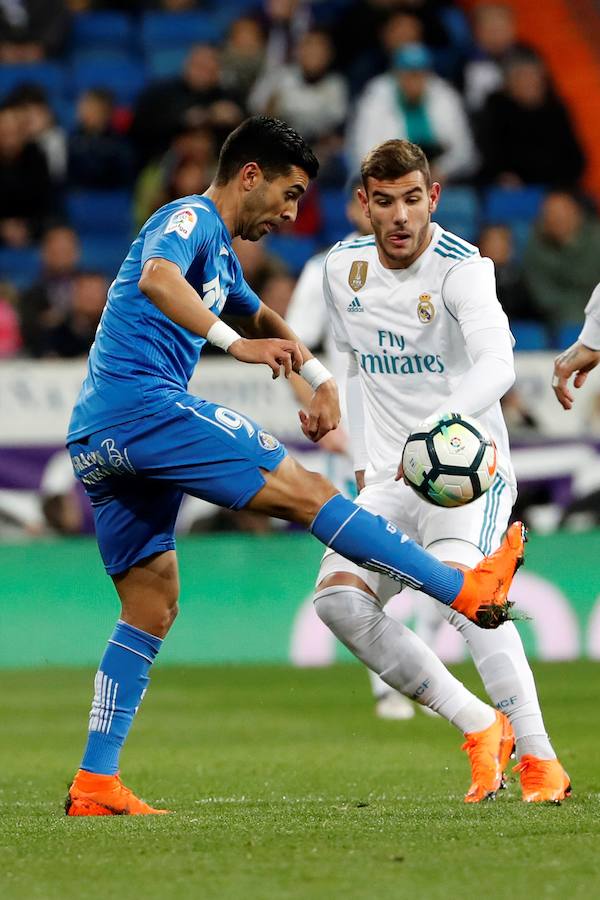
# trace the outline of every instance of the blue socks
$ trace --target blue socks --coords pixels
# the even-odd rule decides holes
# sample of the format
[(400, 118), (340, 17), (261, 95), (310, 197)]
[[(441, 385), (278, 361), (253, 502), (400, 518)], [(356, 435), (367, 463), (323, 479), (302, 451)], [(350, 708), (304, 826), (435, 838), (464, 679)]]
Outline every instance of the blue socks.
[(98, 774), (114, 775), (119, 770), (119, 755), (149, 681), (149, 670), (162, 644), (161, 639), (119, 620), (112, 634), (95, 678), (95, 694), (90, 715), (88, 740), (81, 765), (82, 769)]
[(449, 606), (463, 587), (464, 573), (440, 562), (382, 517), (373, 515), (338, 493), (325, 503), (316, 516), (310, 530), (318, 539), (341, 555), (365, 568), (383, 573), (414, 588), (421, 590)]

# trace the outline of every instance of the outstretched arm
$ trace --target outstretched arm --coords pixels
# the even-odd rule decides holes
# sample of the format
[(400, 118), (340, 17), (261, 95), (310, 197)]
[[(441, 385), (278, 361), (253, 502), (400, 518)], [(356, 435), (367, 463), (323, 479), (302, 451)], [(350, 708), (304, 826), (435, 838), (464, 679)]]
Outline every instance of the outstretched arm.
[(600, 284), (593, 292), (585, 311), (585, 323), (578, 340), (555, 358), (552, 386), (558, 401), (565, 410), (570, 410), (574, 402), (574, 398), (569, 389), (568, 382), (571, 376), (575, 375), (573, 384), (577, 389), (583, 386), (587, 378), (588, 373), (600, 363)]

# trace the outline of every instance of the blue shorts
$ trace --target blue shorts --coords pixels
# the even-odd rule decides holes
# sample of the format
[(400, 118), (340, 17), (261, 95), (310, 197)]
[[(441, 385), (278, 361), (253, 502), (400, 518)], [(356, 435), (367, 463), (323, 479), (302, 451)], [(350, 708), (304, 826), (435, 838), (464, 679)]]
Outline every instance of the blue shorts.
[(234, 509), (243, 508), (266, 483), (261, 470), (273, 471), (288, 454), (284, 446), (252, 420), (228, 408), (202, 400), (188, 393), (174, 394), (173, 402), (154, 415), (104, 429), (70, 444), (69, 449), (76, 477), (83, 483), (93, 507), (98, 544), (108, 574), (121, 573), (148, 555), (175, 548), (174, 528), (183, 493), (187, 493), (224, 507)]

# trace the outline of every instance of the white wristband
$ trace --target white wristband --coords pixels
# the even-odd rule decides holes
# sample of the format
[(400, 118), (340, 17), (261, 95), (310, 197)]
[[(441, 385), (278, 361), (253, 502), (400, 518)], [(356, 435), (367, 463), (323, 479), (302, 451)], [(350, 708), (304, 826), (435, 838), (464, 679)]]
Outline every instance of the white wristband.
[(242, 337), (236, 331), (220, 320), (217, 320), (210, 328), (206, 336), (207, 341), (227, 352), (231, 344)]
[(333, 378), (332, 374), (316, 358), (312, 358), (305, 362), (302, 366), (299, 373), (314, 391), (323, 383)]

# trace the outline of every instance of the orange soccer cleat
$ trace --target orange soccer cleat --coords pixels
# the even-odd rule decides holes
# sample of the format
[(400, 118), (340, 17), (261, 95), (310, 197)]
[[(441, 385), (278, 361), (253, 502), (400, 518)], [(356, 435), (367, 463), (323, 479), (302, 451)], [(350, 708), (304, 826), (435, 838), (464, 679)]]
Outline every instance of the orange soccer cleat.
[(92, 773), (81, 769), (77, 773), (69, 791), (65, 804), (65, 813), (69, 816), (143, 815), (167, 814), (167, 810), (154, 809), (136, 796), (122, 784), (118, 775), (104, 775)]
[(504, 768), (508, 761), (514, 745), (514, 736), (510, 723), (505, 715), (497, 711), (495, 721), (485, 730), (478, 732), (472, 732), (465, 735), (466, 740), (461, 749), (466, 750), (470, 760), (472, 775), (472, 783), (464, 799), (465, 803), (474, 803), (494, 799), (497, 792), (503, 785)]
[(564, 799), (570, 796), (572, 791), (569, 777), (563, 768), (558, 759), (546, 760), (530, 755), (524, 755), (513, 770), (519, 772), (522, 790), (522, 798), (524, 802), (552, 802), (558, 804)]
[(510, 610), (513, 604), (508, 598), (508, 591), (515, 573), (524, 560), (524, 544), (527, 539), (527, 530), (522, 522), (515, 522), (509, 528), (501, 546), (472, 569), (466, 570), (463, 587), (450, 606), (481, 627), (488, 629), (494, 629), (510, 618)]

